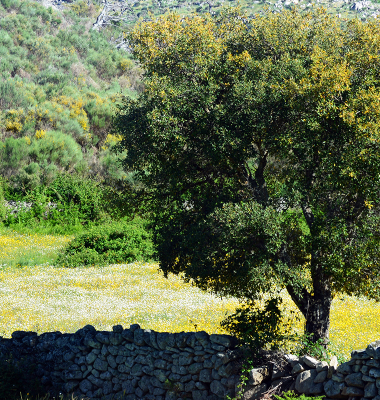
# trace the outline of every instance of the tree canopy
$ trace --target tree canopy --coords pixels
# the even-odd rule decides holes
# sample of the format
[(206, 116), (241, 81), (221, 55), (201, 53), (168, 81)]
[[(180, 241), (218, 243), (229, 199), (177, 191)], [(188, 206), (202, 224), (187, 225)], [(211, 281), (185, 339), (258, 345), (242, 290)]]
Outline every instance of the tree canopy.
[(249, 20), (238, 9), (227, 9), (217, 17), (195, 15), (183, 18), (175, 14), (169, 14), (152, 21), (138, 23), (128, 37), (132, 50), (145, 72), (145, 90), (137, 100), (125, 100), (115, 121), (115, 130), (123, 136), (121, 147), (127, 151), (124, 167), (135, 170), (144, 187), (140, 202), (152, 212), (154, 240), (163, 273), (183, 273), (186, 280), (191, 280), (200, 288), (242, 299), (255, 299), (276, 287), (286, 289), (306, 319), (306, 331), (313, 334), (313, 340), (328, 339), (331, 301), (338, 291), (380, 300), (379, 235), (380, 142), (380, 22), (343, 21), (330, 16), (322, 8), (305, 14), (295, 9), (276, 14), (268, 13)]

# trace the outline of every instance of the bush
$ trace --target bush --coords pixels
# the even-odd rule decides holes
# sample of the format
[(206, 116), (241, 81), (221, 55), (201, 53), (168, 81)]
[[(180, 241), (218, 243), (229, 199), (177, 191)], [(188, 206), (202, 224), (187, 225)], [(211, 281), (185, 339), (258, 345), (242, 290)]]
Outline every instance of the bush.
[(151, 239), (151, 235), (148, 231), (148, 222), (138, 217), (131, 221), (120, 221), (105, 225), (93, 227), (73, 240), (61, 254), (59, 254), (57, 261), (58, 266), (72, 267), (98, 265), (104, 265), (126, 263), (130, 263), (136, 261), (152, 261), (154, 252)]
[(237, 308), (235, 313), (221, 322), (221, 326), (225, 329), (232, 335), (236, 336), (242, 344), (248, 345), (252, 352), (257, 355), (261, 349), (279, 349), (286, 346), (290, 342), (295, 341), (297, 336), (291, 334), (291, 326), (290, 321), (285, 320), (279, 307), (282, 301), (282, 298), (272, 298), (267, 300), (263, 309), (257, 305), (254, 301), (249, 301), (241, 307)]

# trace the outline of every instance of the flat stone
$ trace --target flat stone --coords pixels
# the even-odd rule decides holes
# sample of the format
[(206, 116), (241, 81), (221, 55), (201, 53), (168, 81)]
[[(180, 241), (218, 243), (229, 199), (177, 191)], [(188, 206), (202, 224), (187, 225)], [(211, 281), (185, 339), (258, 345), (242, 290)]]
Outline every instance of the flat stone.
[(306, 355), (306, 356), (301, 357), (301, 361), (311, 368), (316, 368), (319, 362), (320, 361), (312, 357)]
[(336, 382), (339, 382), (340, 383), (345, 381), (345, 378), (337, 375), (338, 374), (333, 374), (331, 379)]
[(351, 359), (360, 360), (367, 360), (371, 358), (371, 356), (367, 353), (365, 349), (363, 350), (358, 350), (352, 351), (351, 355)]
[(261, 384), (264, 379), (263, 371), (262, 368), (256, 368), (258, 369), (253, 369), (249, 371), (249, 384), (253, 386), (255, 386)]
[(363, 375), (362, 380), (366, 382), (374, 382), (377, 380), (374, 378), (372, 378), (366, 375)]
[(295, 389), (300, 393), (306, 394), (306, 395), (310, 394), (310, 390), (312, 386), (317, 375), (317, 373), (315, 369), (311, 369), (313, 370), (309, 370), (301, 372), (297, 377), (295, 384)]
[(318, 373), (322, 371), (328, 370), (329, 364), (327, 362), (323, 361), (317, 364), (316, 369)]
[(231, 344), (231, 336), (227, 335), (217, 334), (211, 334), (209, 338), (211, 342), (215, 343), (216, 344), (221, 345), (225, 347), (229, 348)]
[(298, 374), (304, 371), (305, 370), (304, 366), (300, 363), (296, 363), (293, 367), (291, 373), (293, 375)]
[(366, 361), (365, 365), (369, 367), (380, 368), (380, 361), (373, 359)]

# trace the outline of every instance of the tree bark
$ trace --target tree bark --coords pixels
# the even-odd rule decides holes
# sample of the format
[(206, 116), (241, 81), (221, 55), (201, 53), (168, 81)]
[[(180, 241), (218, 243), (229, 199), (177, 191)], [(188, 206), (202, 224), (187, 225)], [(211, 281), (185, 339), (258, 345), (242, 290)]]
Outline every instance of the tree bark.
[(321, 268), (315, 268), (312, 274), (313, 284), (313, 294), (308, 293), (306, 289), (302, 290), (301, 294), (297, 294), (290, 283), (287, 287), (288, 292), (295, 303), (306, 319), (305, 332), (311, 334), (311, 341), (316, 342), (320, 339), (322, 339), (322, 344), (324, 348), (327, 348), (329, 341), (330, 312), (332, 300), (332, 295), (330, 278), (326, 277)]

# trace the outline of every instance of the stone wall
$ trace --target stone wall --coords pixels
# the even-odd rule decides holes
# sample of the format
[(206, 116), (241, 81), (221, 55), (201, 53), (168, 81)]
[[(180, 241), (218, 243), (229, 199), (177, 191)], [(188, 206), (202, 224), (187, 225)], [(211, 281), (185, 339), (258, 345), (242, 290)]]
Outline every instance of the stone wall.
[(238, 381), (240, 349), (236, 347), (237, 341), (233, 336), (215, 334), (209, 335), (205, 332), (181, 333), (162, 333), (142, 329), (135, 323), (128, 330), (119, 325), (113, 327), (113, 332), (97, 331), (93, 326), (88, 325), (72, 334), (57, 332), (44, 333), (39, 336), (34, 332), (15, 331), (10, 339), (0, 338), (0, 356), (8, 355), (11, 351), (15, 361), (23, 358), (37, 366), (37, 375), (47, 392), (56, 397), (60, 394), (73, 394), (79, 398), (102, 399), (121, 398), (123, 394), (126, 400), (144, 399), (149, 400), (175, 400), (180, 399), (211, 400), (224, 399), (227, 395), (234, 396), (235, 385)]
[(312, 396), (322, 396), (326, 399), (343, 399), (380, 400), (380, 340), (368, 345), (366, 349), (352, 352), (350, 361), (338, 365), (337, 359), (334, 355), (329, 363), (317, 360), (308, 356), (299, 357), (283, 354), (265, 365), (250, 371), (250, 378), (244, 390), (242, 399), (247, 400), (257, 399), (270, 394), (278, 394), (285, 390), (293, 390), (297, 393)]

